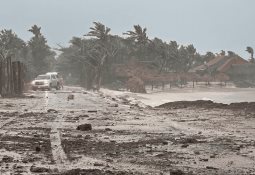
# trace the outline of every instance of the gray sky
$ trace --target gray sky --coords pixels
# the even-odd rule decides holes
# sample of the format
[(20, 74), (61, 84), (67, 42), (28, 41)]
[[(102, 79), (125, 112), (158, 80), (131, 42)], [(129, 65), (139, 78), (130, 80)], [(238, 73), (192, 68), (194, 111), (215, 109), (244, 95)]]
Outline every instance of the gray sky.
[(67, 45), (72, 36), (81, 36), (87, 33), (93, 21), (100, 21), (112, 29), (112, 34), (121, 34), (126, 31), (132, 29), (133, 24), (139, 24), (148, 29), (148, 34), (150, 38), (159, 37), (166, 41), (176, 40), (180, 44), (193, 44), (201, 54), (207, 51), (219, 52), (221, 49), (226, 50), (232, 50), (247, 59), (250, 56), (244, 51), (247, 45), (255, 48), (255, 0), (0, 0), (1, 7), (0, 14), (0, 29), (13, 29), (23, 40), (28, 40), (32, 35), (27, 31), (34, 23), (42, 27), (42, 31), (51, 46), (56, 47), (56, 43)]

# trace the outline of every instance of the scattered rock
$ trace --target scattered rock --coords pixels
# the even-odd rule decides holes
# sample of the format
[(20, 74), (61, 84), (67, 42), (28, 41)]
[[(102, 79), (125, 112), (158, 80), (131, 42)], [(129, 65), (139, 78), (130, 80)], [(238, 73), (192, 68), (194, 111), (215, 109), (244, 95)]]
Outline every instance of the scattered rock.
[(168, 141), (163, 141), (162, 144), (164, 145), (168, 145)]
[(54, 109), (48, 109), (47, 112), (50, 113), (58, 113), (58, 111)]
[(86, 139), (90, 139), (92, 137), (89, 135), (87, 135), (83, 138)]
[(94, 163), (94, 166), (104, 166), (104, 164), (102, 163), (96, 163), (98, 162)]
[(198, 143), (198, 140), (194, 138), (182, 138), (180, 142), (180, 143), (185, 144), (189, 144), (187, 143), (191, 144)]
[(162, 157), (166, 154), (162, 153), (158, 153), (160, 154), (156, 154), (155, 157)]
[(217, 170), (219, 168), (217, 168), (210, 166), (206, 166), (206, 170), (207, 169)]
[(92, 125), (90, 124), (81, 124), (83, 125), (79, 125), (77, 128), (77, 130), (85, 131), (89, 131), (92, 130)]
[(70, 100), (74, 100), (74, 95), (73, 94), (69, 94), (67, 98), (68, 102)]
[(89, 118), (86, 120), (95, 120), (95, 118)]
[(216, 158), (216, 155), (211, 155), (210, 158)]
[(170, 173), (170, 175), (185, 175), (185, 173), (183, 171), (179, 170), (171, 170)]
[(200, 152), (198, 151), (194, 151), (194, 154), (199, 155), (200, 155)]
[(50, 169), (43, 167), (38, 167), (34, 165), (33, 164), (30, 168), (30, 170), (31, 172), (40, 173), (50, 172)]
[(190, 145), (188, 144), (184, 144), (180, 147), (185, 148), (186, 148)]
[(83, 114), (85, 115), (80, 115), (79, 118), (89, 118), (89, 115)]
[(88, 110), (88, 113), (97, 113), (97, 110)]
[(8, 163), (13, 162), (14, 158), (13, 157), (7, 156), (5, 155), (4, 157), (3, 155), (2, 162)]
[(113, 130), (109, 128), (105, 128), (105, 131), (111, 131)]
[(206, 158), (202, 158), (201, 157), (200, 161), (206, 162), (210, 160)]
[(41, 150), (40, 146), (36, 146), (35, 149), (36, 152), (40, 152)]

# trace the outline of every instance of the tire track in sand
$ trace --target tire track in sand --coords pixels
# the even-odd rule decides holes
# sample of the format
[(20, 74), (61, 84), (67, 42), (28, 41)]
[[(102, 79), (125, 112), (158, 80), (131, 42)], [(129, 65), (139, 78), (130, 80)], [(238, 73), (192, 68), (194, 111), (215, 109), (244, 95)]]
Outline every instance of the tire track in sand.
[[(50, 126), (51, 130), (50, 135), (51, 148), (53, 159), (59, 172), (67, 170), (68, 167), (66, 166), (69, 162), (67, 157), (63, 149), (61, 142), (61, 136), (62, 122), (64, 122), (63, 117), (62, 115), (58, 114), (56, 115), (55, 116), (55, 120), (51, 122), (50, 121)], [(47, 111), (50, 108), (48, 107), (52, 107), (50, 103), (51, 101), (50, 102), (51, 97), (49, 92), (47, 90), (44, 95), (44, 105), (42, 106), (43, 110)], [(51, 114), (49, 115), (53, 115), (55, 114)]]
[(50, 139), (51, 143), (51, 147), (53, 158), (53, 159), (55, 162), (59, 171), (67, 170), (66, 164), (70, 163), (69, 162), (67, 157), (65, 153), (61, 144), (61, 128), (63, 120), (63, 116), (59, 115), (57, 115), (55, 120), (52, 123), (51, 128)]

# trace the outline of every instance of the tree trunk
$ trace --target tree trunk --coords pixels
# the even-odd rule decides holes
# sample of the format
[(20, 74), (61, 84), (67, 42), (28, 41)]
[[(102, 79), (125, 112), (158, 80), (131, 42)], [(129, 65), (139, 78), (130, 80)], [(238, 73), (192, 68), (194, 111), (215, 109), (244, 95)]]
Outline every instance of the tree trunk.
[(100, 90), (101, 86), (102, 76), (101, 78), (102, 74), (101, 76), (102, 69), (103, 68), (99, 67), (97, 72), (96, 81), (96, 89), (99, 90)]
[(92, 70), (91, 66), (87, 65), (85, 69), (86, 69), (86, 78), (85, 76), (86, 80), (86, 88), (87, 90), (91, 90), (93, 86), (93, 68)]

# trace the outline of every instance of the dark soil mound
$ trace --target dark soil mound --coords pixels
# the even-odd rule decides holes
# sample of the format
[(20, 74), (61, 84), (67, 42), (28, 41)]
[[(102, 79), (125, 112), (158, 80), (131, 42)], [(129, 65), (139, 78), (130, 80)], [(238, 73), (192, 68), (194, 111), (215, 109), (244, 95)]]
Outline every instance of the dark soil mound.
[(62, 174), (65, 175), (133, 175), (133, 173), (129, 172), (118, 171), (116, 172), (111, 171), (107, 170), (107, 171), (96, 169), (86, 169), (88, 170), (82, 169), (74, 169), (72, 170), (71, 170), (65, 173)]
[(89, 131), (92, 130), (92, 125), (90, 124), (81, 124), (83, 125), (79, 125), (77, 128), (77, 130), (85, 131)]
[(225, 109), (238, 110), (255, 111), (255, 102), (247, 102), (235, 103), (227, 104), (219, 103), (215, 103), (212, 101), (196, 100), (198, 101), (183, 101), (171, 102), (163, 104), (157, 107), (158, 108), (173, 109), (192, 108), (200, 108), (211, 109), (216, 108)]

